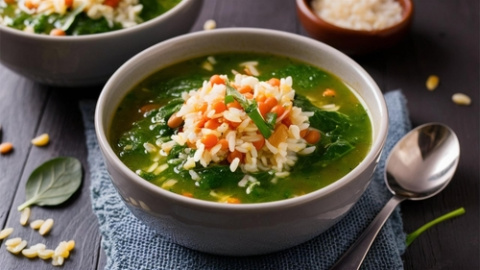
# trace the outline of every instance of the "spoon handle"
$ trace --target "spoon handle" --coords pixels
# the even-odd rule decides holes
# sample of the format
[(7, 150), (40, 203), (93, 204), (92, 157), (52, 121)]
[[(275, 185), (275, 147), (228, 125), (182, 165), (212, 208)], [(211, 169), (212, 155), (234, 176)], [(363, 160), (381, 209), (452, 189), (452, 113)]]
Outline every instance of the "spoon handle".
[(393, 196), (387, 203), (370, 224), (360, 236), (335, 264), (330, 270), (351, 269), (359, 269), (365, 257), (378, 233), (381, 229), (388, 218), (399, 203), (406, 199), (398, 196)]

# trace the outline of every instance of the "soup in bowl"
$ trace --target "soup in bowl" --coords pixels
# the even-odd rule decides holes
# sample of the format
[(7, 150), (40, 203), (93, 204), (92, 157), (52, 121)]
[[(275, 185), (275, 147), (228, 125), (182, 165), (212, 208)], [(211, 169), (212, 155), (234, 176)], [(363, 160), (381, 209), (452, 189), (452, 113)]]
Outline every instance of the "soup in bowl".
[[(203, 4), (203, 0), (108, 0), (102, 1), (80, 0), (1, 0), (0, 5), (0, 63), (16, 73), (37, 82), (47, 85), (65, 87), (77, 87), (103, 85), (108, 79), (125, 61), (146, 48), (167, 39), (189, 32), (196, 20)], [(29, 1), (39, 6), (30, 8), (24, 7)], [(70, 3), (68, 7), (64, 3)]]
[(204, 252), (226, 255), (255, 255), (277, 251), (305, 242), (326, 230), (344, 216), (362, 194), (369, 182), (386, 137), (388, 118), (382, 94), (370, 76), (356, 63), (340, 52), (324, 44), (302, 36), (271, 30), (233, 28), (189, 34), (160, 43), (135, 56), (116, 71), (104, 88), (98, 101), (95, 116), (97, 137), (114, 185), (134, 215), (175, 243)]

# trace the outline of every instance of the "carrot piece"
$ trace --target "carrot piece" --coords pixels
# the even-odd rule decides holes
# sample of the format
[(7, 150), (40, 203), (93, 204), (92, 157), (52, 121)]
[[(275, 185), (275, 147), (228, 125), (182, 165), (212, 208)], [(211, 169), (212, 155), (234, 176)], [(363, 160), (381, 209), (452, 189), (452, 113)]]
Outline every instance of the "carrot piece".
[(218, 128), (220, 126), (220, 122), (219, 124), (218, 120), (214, 119), (210, 119), (206, 121), (204, 127), (210, 129), (214, 130)]
[(202, 102), (204, 103), (198, 104), (195, 105), (195, 109), (198, 111), (204, 112), (206, 111), (208, 107), (208, 103), (206, 102)]
[(244, 85), (246, 86), (241, 87), (238, 91), (243, 94), (248, 93), (253, 93), (253, 89), (248, 85)]
[(285, 142), (288, 137), (288, 128), (283, 124), (278, 124), (271, 136), (268, 139), (269, 143), (273, 145), (274, 147), (278, 147), (278, 146), (281, 142)]
[(243, 110), (243, 108), (238, 101), (235, 100), (235, 101), (228, 103), (227, 106), (229, 108), (236, 108), (242, 110)]
[(196, 128), (203, 128), (208, 119), (207, 117), (204, 117), (198, 121), (195, 125)]
[(64, 36), (66, 35), (65, 31), (61, 29), (55, 28), (56, 29), (52, 29), (49, 34), (51, 36)]
[(265, 118), (265, 115), (269, 112), (269, 108), (267, 104), (264, 102), (259, 102), (257, 103), (258, 109), (261, 115)]
[(235, 129), (242, 123), (240, 122), (234, 122), (226, 120), (224, 121), (229, 125), (231, 129)]
[(278, 118), (279, 117), (285, 112), (285, 107), (281, 106), (283, 105), (278, 104), (274, 106), (271, 110), (272, 113), (276, 113)]
[(34, 9), (38, 7), (38, 3), (36, 3), (30, 0), (26, 0), (24, 3), (25, 7), (27, 7), (29, 9)]
[(278, 102), (276, 98), (274, 97), (267, 97), (265, 101), (265, 104), (267, 104), (268, 110), (269, 112), (276, 104), (277, 106)]
[(216, 113), (221, 113), (226, 110), (227, 107), (223, 101), (218, 101), (214, 102), (212, 106)]
[(253, 99), (253, 94), (249, 92), (246, 93), (242, 95), (244, 95), (246, 99), (251, 100)]
[(320, 140), (321, 136), (320, 131), (316, 129), (311, 128), (305, 136), (304, 138), (307, 143), (311, 144), (315, 144)]
[(171, 115), (167, 122), (167, 125), (171, 128), (173, 129), (179, 127), (183, 122), (183, 118), (176, 115), (176, 113), (175, 113)]
[(106, 5), (107, 5), (113, 8), (117, 7), (120, 1), (121, 0), (104, 0), (103, 4)]
[(335, 97), (336, 95), (336, 91), (332, 89), (328, 88), (322, 93), (322, 96), (327, 97)]
[(206, 134), (202, 137), (201, 141), (205, 146), (206, 149), (209, 149), (216, 145), (218, 142), (218, 137), (214, 134)]
[(260, 150), (265, 144), (265, 139), (262, 137), (260, 140), (252, 142), (252, 143), (257, 150)]
[(257, 102), (264, 102), (266, 100), (266, 96), (264, 94), (260, 94), (255, 98)]
[(280, 86), (280, 80), (277, 78), (271, 78), (268, 82), (270, 85), (275, 86)]
[(17, 1), (15, 0), (5, 0), (5, 3), (8, 4), (13, 4)]
[(233, 204), (239, 204), (242, 202), (237, 198), (233, 197), (229, 197), (226, 201), (226, 203)]
[(73, 5), (73, 0), (64, 0), (65, 6), (70, 7)]
[(221, 84), (225, 84), (225, 81), (218, 75), (214, 75), (210, 78), (210, 82), (212, 85), (216, 84), (220, 85)]

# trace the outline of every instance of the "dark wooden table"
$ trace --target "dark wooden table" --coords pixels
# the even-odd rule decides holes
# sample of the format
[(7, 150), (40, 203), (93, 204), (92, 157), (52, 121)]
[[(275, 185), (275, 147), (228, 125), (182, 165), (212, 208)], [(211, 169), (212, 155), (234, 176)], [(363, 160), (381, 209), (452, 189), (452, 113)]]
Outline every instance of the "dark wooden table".
[[(445, 123), (457, 133), (461, 146), (461, 157), (457, 172), (450, 185), (440, 194), (428, 200), (415, 202), (404, 202), (401, 206), (405, 231), (409, 232), (439, 216), (460, 207), (467, 209), (465, 215), (442, 223), (426, 232), (407, 249), (403, 257), (405, 269), (479, 269), (479, 119), (479, 71), (479, 1), (472, 0), (442, 1), (424, 0), (415, 2), (414, 22), (409, 36), (394, 48), (369, 55), (352, 57), (370, 73), (384, 92), (395, 89), (402, 89), (407, 98), (411, 121), (414, 126), (433, 121)], [(62, 240), (76, 239), (76, 249), (64, 265), (64, 269), (103, 269), (106, 259), (101, 248), (97, 220), (91, 209), (89, 189), (90, 180), (86, 158), (87, 152), (78, 101), (84, 98), (97, 98), (102, 86), (76, 89), (50, 87), (37, 84), (14, 73), (0, 65), (0, 124), (3, 129), (2, 141), (11, 141), (15, 147), (12, 153), (0, 156), (0, 228), (15, 227), (15, 234), (28, 240), (32, 244), (42, 242), (54, 248)], [(50, 236), (42, 237), (35, 231), (20, 225), (17, 206), (24, 201), (24, 186), (29, 175), (36, 167), (47, 160), (59, 156), (73, 156), (81, 160), (85, 171), (82, 188), (68, 202), (58, 207), (46, 208), (32, 207), (32, 219), (53, 217), (55, 224)], [(191, 31), (202, 31), (205, 20), (214, 19), (218, 27), (255, 27), (275, 29), (306, 35), (297, 18), (294, 0), (206, 0), (201, 15)], [(10, 254), (2, 243), (0, 250), (0, 269), (54, 269), (50, 261), (32, 260)], [(469, 94), (473, 101), (470, 106), (458, 106), (451, 101), (451, 95), (457, 92)], [(51, 138), (50, 145), (42, 148), (31, 146), (30, 140), (41, 133), (48, 133)], [(425, 90), (425, 81), (431, 73), (440, 76), (440, 86), (433, 92)]]

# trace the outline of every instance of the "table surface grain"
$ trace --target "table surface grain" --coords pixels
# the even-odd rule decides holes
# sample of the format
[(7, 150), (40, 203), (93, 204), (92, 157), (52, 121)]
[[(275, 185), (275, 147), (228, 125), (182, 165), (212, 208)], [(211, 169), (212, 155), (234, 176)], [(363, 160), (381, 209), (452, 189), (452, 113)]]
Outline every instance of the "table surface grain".
[[(410, 33), (402, 42), (393, 48), (368, 55), (351, 57), (370, 73), (383, 92), (401, 88), (407, 99), (411, 122), (415, 126), (429, 122), (441, 122), (450, 126), (456, 133), (460, 141), (461, 155), (458, 169), (450, 185), (441, 194), (424, 201), (406, 201), (400, 205), (406, 233), (410, 232), (434, 218), (460, 207), (466, 208), (466, 214), (439, 224), (422, 235), (408, 248), (403, 256), (405, 269), (479, 269), (479, 164), (479, 102), (479, 50), (479, 0), (438, 1), (425, 0), (415, 2), (414, 20)], [(64, 265), (64, 269), (103, 269), (106, 259), (102, 249), (97, 220), (91, 209), (89, 189), (90, 182), (84, 131), (78, 104), (81, 99), (98, 97), (102, 86), (71, 89), (41, 85), (20, 76), (0, 65), (0, 124), (3, 130), (0, 140), (12, 142), (15, 148), (12, 153), (0, 156), (0, 228), (13, 227), (16, 235), (35, 243), (43, 242), (49, 246), (55, 246), (62, 240), (76, 239), (76, 248)], [(72, 156), (81, 160), (85, 172), (82, 186), (78, 192), (65, 203), (57, 207), (32, 207), (32, 219), (53, 218), (56, 222), (49, 236), (43, 237), (28, 227), (22, 227), (19, 222), (20, 214), (15, 208), (24, 201), (25, 183), (32, 171), (44, 161), (59, 156)], [(307, 35), (297, 19), (294, 0), (205, 0), (201, 14), (191, 31), (202, 31), (204, 21), (214, 18), (219, 28), (234, 27), (255, 27), (273, 29)], [(0, 250), (0, 269), (55, 269), (49, 261), (31, 260), (10, 254), (2, 243)], [(472, 99), (471, 106), (458, 106), (452, 102), (451, 95), (457, 92), (467, 93)], [(50, 144), (42, 148), (31, 146), (30, 140), (41, 133), (48, 133), (51, 139)], [(440, 76), (440, 86), (434, 91), (427, 91), (424, 83), (431, 73)]]

